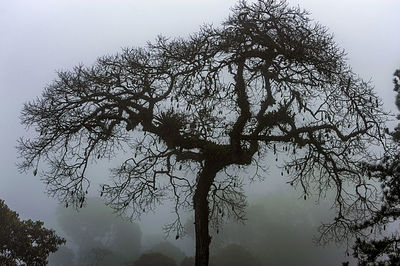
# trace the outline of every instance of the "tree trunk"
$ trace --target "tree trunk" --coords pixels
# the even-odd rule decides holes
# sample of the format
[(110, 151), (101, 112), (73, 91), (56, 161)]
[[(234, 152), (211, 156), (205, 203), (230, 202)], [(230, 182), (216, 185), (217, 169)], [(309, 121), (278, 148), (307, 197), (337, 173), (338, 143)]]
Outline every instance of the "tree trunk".
[(216, 171), (212, 171), (207, 167), (205, 167), (199, 176), (196, 191), (193, 200), (194, 200), (195, 222), (196, 253), (195, 258), (195, 266), (209, 266), (209, 246), (211, 241), (211, 237), (209, 234), (209, 212), (208, 199), (207, 199), (210, 188), (216, 174)]
[(208, 203), (207, 198), (196, 198), (195, 201), (195, 229), (196, 247), (195, 266), (208, 266), (209, 256), (209, 247), (211, 240), (209, 233), (208, 222), (209, 224), (208, 217)]

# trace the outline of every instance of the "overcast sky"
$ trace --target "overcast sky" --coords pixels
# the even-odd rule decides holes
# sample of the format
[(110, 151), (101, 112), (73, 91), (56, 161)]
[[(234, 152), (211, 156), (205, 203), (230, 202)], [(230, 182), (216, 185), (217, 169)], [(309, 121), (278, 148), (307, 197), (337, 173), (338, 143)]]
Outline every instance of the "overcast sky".
[[(45, 187), (38, 178), (30, 174), (19, 174), (15, 166), (17, 160), (15, 148), (17, 137), (26, 136), (25, 130), (19, 124), (19, 113), (24, 102), (31, 100), (40, 95), (42, 89), (56, 77), (55, 70), (68, 69), (80, 63), (91, 64), (100, 55), (117, 53), (122, 47), (143, 45), (160, 34), (167, 36), (181, 36), (196, 31), (202, 23), (211, 23), (217, 25), (228, 16), (230, 7), (237, 1), (229, 0), (66, 0), (0, 0), (0, 148), (0, 164), (2, 171), (0, 175), (0, 199), (4, 199), (9, 206), (20, 213), (22, 217), (43, 220), (51, 224), (56, 202), (44, 195)], [(289, 3), (310, 10), (312, 18), (329, 28), (339, 45), (347, 51), (350, 65), (363, 78), (371, 81), (389, 109), (395, 112), (392, 76), (395, 69), (400, 67), (400, 43), (399, 22), (400, 0), (293, 0)]]

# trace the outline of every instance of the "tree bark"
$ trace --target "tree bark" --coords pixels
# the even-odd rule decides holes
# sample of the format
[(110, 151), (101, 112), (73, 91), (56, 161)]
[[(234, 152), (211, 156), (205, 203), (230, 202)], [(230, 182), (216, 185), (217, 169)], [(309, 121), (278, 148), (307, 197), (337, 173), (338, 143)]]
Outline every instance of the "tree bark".
[(206, 166), (200, 174), (198, 178), (198, 183), (194, 197), (195, 225), (196, 250), (195, 261), (195, 266), (209, 266), (209, 246), (211, 241), (211, 237), (209, 234), (209, 213), (208, 198), (208, 193), (212, 184), (217, 171), (213, 170)]

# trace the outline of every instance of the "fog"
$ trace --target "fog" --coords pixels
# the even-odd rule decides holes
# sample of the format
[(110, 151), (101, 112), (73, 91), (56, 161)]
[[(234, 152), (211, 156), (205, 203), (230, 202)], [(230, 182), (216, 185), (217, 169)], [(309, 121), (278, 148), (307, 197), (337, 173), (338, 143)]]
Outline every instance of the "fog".
[[(56, 214), (59, 203), (46, 194), (46, 188), (38, 176), (34, 177), (32, 173), (19, 173), (15, 165), (18, 160), (15, 147), (18, 138), (30, 134), (20, 125), (19, 114), (24, 103), (39, 96), (45, 86), (55, 79), (57, 70), (65, 70), (81, 63), (91, 65), (98, 56), (119, 52), (123, 47), (142, 46), (160, 34), (170, 37), (185, 36), (196, 31), (204, 23), (218, 24), (228, 16), (229, 10), (237, 1), (231, 0), (205, 0), (201, 1), (187, 0), (150, 0), (146, 1), (132, 0), (99, 1), (89, 0), (35, 0), (0, 1), (0, 128), (0, 164), (2, 171), (0, 178), (0, 196), (11, 209), (18, 212), (23, 219), (43, 220), (46, 227), (53, 228), (64, 235)], [(395, 0), (361, 0), (345, 1), (291, 0), (290, 5), (297, 5), (311, 12), (311, 18), (328, 27), (335, 36), (336, 42), (347, 52), (349, 63), (363, 79), (370, 80), (383, 100), (387, 109), (396, 112), (392, 82), (392, 75), (395, 69), (400, 67), (400, 35), (398, 31), (398, 13), (400, 9), (400, 2)], [(260, 220), (269, 212), (282, 220), (282, 224), (274, 230), (283, 230), (288, 217), (296, 217), (298, 223), (305, 226), (297, 226), (299, 234), (295, 240), (305, 245), (290, 245), (292, 254), (326, 254), (330, 260), (338, 262), (347, 260), (343, 248), (328, 247), (324, 250), (312, 246), (312, 240), (320, 221), (330, 219), (329, 202), (324, 202), (319, 207), (312, 198), (305, 203), (298, 198), (300, 194), (287, 184), (275, 168), (271, 167), (264, 182), (249, 184), (245, 187), (249, 198), (249, 226), (255, 224), (254, 208), (261, 208)], [(167, 240), (179, 247), (186, 256), (193, 256), (194, 240), (189, 236), (175, 241), (174, 237), (165, 238), (162, 226), (173, 218), (171, 211), (166, 203), (154, 213), (145, 214), (138, 223), (142, 233), (141, 242), (142, 252), (161, 242)], [(98, 183), (106, 181), (111, 163), (104, 161), (91, 166), (89, 174), (94, 177), (89, 196), (98, 196)], [(292, 258), (285, 258), (275, 253), (275, 261), (278, 257), (283, 261), (281, 265), (290, 265)], [(319, 265), (320, 261), (302, 260), (309, 265)], [(226, 240), (233, 243), (244, 241), (238, 238)], [(308, 214), (302, 216), (298, 209), (307, 210)], [(275, 238), (290, 238), (277, 234)], [(232, 230), (233, 225), (229, 225), (227, 231)], [(295, 247), (307, 247), (307, 251)], [(273, 206), (267, 202), (277, 202)], [(304, 228), (310, 229), (304, 234)]]

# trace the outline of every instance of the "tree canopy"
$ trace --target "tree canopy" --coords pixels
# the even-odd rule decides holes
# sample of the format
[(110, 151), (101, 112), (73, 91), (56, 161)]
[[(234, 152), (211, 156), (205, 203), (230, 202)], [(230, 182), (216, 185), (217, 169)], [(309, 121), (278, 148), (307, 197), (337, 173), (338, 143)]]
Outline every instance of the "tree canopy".
[(28, 265), (46, 265), (49, 254), (56, 251), (61, 244), (66, 243), (64, 239), (57, 236), (53, 230), (50, 230), (43, 227), (43, 222), (39, 221), (25, 220), (20, 220), (18, 214), (14, 211), (10, 210), (3, 200), (0, 200), (0, 265), (18, 265), (21, 263), (25, 263)]
[[(373, 188), (369, 185), (367, 171), (360, 162), (376, 160), (368, 147), (382, 144), (385, 114), (371, 84), (360, 79), (347, 64), (345, 54), (336, 44), (326, 28), (310, 19), (307, 12), (295, 7), (291, 7), (284, 1), (263, 0), (250, 4), (240, 1), (220, 27), (205, 26), (187, 38), (170, 39), (162, 37), (142, 48), (128, 48), (115, 55), (100, 57), (92, 67), (80, 65), (70, 71), (59, 71), (57, 79), (48, 86), (40, 97), (24, 105), (21, 121), (24, 125), (35, 128), (37, 136), (30, 139), (20, 139), (19, 152), (22, 158), (19, 167), (37, 174), (40, 162), (44, 163), (41, 174), (51, 192), (62, 201), (80, 207), (84, 202), (90, 181), (86, 173), (88, 165), (91, 161), (103, 158), (112, 158), (124, 150), (127, 159), (112, 170), (113, 181), (101, 187), (101, 193), (112, 207), (134, 218), (151, 209), (164, 200), (173, 199), (177, 218), (168, 228), (176, 231), (176, 239), (184, 232), (180, 218), (181, 211), (194, 209), (196, 238), (196, 265), (208, 265), (210, 237), (208, 224), (218, 227), (227, 216), (243, 219), (246, 200), (242, 187), (246, 181), (265, 177), (263, 170), (273, 163), (264, 159), (271, 154), (275, 155), (277, 163), (289, 177), (289, 183), (302, 190), (304, 199), (312, 192), (324, 196), (325, 190), (335, 190), (334, 206), (338, 209), (334, 223), (323, 228), (323, 235), (340, 239), (346, 237), (351, 221), (365, 215), (364, 211), (374, 204)], [(253, 165), (255, 174), (249, 176), (243, 170)]]

